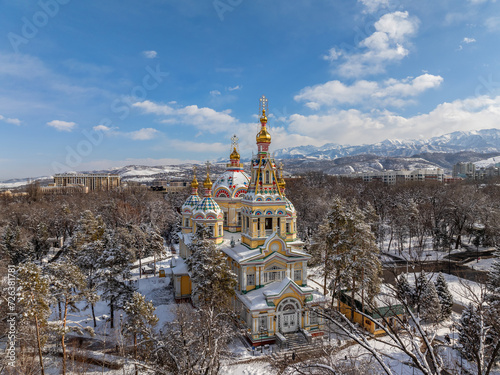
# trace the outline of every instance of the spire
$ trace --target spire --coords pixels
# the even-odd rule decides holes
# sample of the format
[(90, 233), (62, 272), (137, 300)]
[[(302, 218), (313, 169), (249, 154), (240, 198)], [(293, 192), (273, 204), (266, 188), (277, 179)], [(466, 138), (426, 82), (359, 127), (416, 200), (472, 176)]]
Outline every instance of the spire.
[(235, 135), (234, 134), (231, 138), (232, 145), (231, 146), (232, 151), (230, 155), (230, 162), (231, 160), (230, 166), (237, 167), (241, 166), (240, 165), (239, 161), (240, 159), (240, 155), (238, 151), (238, 142), (239, 138)]
[(269, 146), (271, 142), (271, 137), (267, 130), (267, 121), (266, 110), (268, 110), (268, 99), (263, 95), (260, 99), (260, 110), (262, 114), (260, 118), (261, 125), (261, 129), (256, 138), (257, 142), (259, 155), (262, 157), (267, 154)]
[(278, 183), (277, 183), (281, 194), (284, 195), (286, 182), (285, 181), (283, 177), (283, 164), (284, 163), (280, 162), (279, 169), (279, 176)]
[(207, 173), (206, 178), (203, 184), (203, 185), (205, 189), (205, 197), (211, 197), (211, 191), (212, 185), (213, 185), (209, 175), (210, 166), (210, 162), (208, 161), (205, 163), (207, 167)]
[(199, 185), (196, 176), (196, 166), (193, 166), (193, 179), (191, 183), (192, 191), (192, 195), (193, 195), (197, 194), (197, 190)]

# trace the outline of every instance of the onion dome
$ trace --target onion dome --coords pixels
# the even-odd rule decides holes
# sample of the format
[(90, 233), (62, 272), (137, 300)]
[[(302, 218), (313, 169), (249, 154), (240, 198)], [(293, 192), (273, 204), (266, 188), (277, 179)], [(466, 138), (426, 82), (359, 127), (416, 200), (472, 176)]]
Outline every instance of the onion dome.
[[(213, 184), (211, 180), (210, 179), (208, 169), (207, 171), (207, 175), (205, 180), (203, 184), (203, 185), (205, 189), (205, 197), (207, 193), (208, 192), (206, 191), (211, 192), (211, 189)], [(211, 193), (210, 194), (211, 196)]]
[(191, 211), (199, 204), (201, 200), (199, 196), (198, 195), (198, 182), (196, 178), (196, 175), (194, 173), (193, 178), (193, 179), (191, 183), (192, 190), (191, 194), (187, 199), (182, 206), (181, 211), (183, 212), (187, 211)]
[(236, 146), (235, 148), (234, 146), (233, 151), (230, 155), (230, 160), (240, 160), (240, 156), (236, 149)]
[(267, 118), (265, 114), (266, 111), (265, 108), (262, 111), (262, 115), (260, 118), (261, 125), (261, 129), (259, 133), (258, 133), (256, 137), (257, 143), (271, 143), (271, 136), (268, 132), (266, 126), (267, 122)]
[[(205, 189), (205, 193), (203, 198), (194, 209), (193, 212), (194, 219), (217, 219), (223, 215), (223, 212), (220, 207), (217, 203), (212, 197), (212, 182), (210, 179), (208, 165), (207, 166), (207, 175), (203, 185)], [(197, 216), (202, 215), (199, 217)]]

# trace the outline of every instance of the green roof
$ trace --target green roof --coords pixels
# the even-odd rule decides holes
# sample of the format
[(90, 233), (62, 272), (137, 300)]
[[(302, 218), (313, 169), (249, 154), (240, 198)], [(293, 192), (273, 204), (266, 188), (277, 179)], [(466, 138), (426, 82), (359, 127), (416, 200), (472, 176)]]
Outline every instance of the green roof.
[[(390, 317), (405, 314), (405, 307), (401, 304), (394, 305), (384, 306), (379, 307), (374, 310), (370, 310), (365, 307), (363, 312), (368, 315), (372, 317), (374, 320), (379, 319), (383, 317)], [(339, 300), (345, 304), (350, 306), (352, 298), (348, 295), (346, 291), (342, 291), (341, 290)], [(360, 311), (362, 310), (362, 305), (360, 301), (354, 298), (354, 304), (356, 309)]]

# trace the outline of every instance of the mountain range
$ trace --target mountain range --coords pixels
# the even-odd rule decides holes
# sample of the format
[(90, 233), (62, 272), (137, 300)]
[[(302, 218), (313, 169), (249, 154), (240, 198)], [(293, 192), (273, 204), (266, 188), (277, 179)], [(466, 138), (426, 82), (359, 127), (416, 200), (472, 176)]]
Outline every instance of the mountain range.
[(275, 157), (281, 159), (322, 159), (333, 160), (341, 157), (367, 154), (390, 157), (411, 157), (418, 154), (441, 153), (454, 153), (466, 151), (470, 151), (478, 153), (491, 153), (500, 152), (500, 129), (486, 129), (477, 131), (461, 132), (455, 132), (427, 139), (411, 140), (406, 140), (388, 139), (377, 143), (352, 146), (329, 143), (319, 147), (311, 146), (300, 146), (280, 149), (275, 152)]
[[(455, 163), (462, 162), (474, 162), (479, 166), (484, 167), (498, 162), (500, 154), (500, 129), (485, 129), (476, 131), (462, 132), (455, 132), (427, 139), (411, 140), (400, 140), (388, 139), (378, 143), (353, 146), (329, 143), (319, 147), (311, 146), (301, 146), (280, 149), (274, 152), (275, 158), (282, 160), (285, 165), (286, 172), (292, 174), (301, 174), (307, 171), (322, 171), (328, 174), (346, 174), (356, 172), (367, 172), (387, 170), (426, 168), (442, 168), (449, 173)], [(96, 171), (86, 171), (94, 173), (115, 173), (120, 175), (124, 181), (134, 181), (140, 183), (149, 183), (155, 179), (190, 179), (192, 174), (192, 164), (183, 164), (181, 165), (149, 166), (135, 165)], [(34, 179), (25, 179), (0, 181), (0, 189), (23, 187)], [(227, 160), (220, 159), (212, 165), (211, 172), (215, 175), (221, 173), (225, 168)], [(37, 178), (42, 184), (46, 184), (53, 180), (51, 176)], [(241, 160), (245, 163), (249, 160)]]

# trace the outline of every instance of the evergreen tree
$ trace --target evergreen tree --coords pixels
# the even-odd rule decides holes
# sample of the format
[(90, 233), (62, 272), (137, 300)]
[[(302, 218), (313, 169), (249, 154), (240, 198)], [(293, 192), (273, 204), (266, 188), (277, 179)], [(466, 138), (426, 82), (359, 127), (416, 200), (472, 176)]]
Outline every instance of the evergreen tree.
[[(349, 202), (337, 197), (334, 201), (324, 221), (315, 237), (312, 255), (321, 266), (320, 270), (323, 276), (325, 292), (328, 284), (334, 295), (344, 288), (350, 289), (353, 295), (361, 289), (363, 300), (365, 291), (368, 302), (378, 293), (380, 284), (379, 274), (381, 269), (375, 238), (370, 226), (367, 222), (365, 215), (358, 207), (355, 201)], [(326, 280), (331, 280), (329, 284)]]
[(49, 283), (46, 277), (43, 276), (40, 267), (32, 263), (21, 264), (18, 270), (17, 278), (18, 282), (18, 290), (17, 294), (20, 311), (24, 311), (21, 315), (21, 321), (33, 322), (35, 326), (37, 345), (41, 374), (45, 374), (42, 352), (47, 336), (43, 333), (47, 325), (47, 321), (50, 314), (50, 296)]
[(481, 327), (477, 318), (477, 311), (473, 304), (471, 302), (463, 311), (460, 319), (457, 324), (459, 349), (462, 356), (468, 360), (474, 360), (474, 354), (479, 350), (480, 342), (478, 335)]
[(190, 246), (191, 253), (186, 262), (191, 275), (192, 287), (192, 295), (197, 302), (202, 306), (207, 304), (213, 306), (218, 306), (223, 308), (230, 307), (230, 305), (237, 281), (236, 275), (232, 272), (227, 262), (226, 257), (223, 252), (218, 249), (213, 241), (209, 239), (210, 235), (208, 228), (198, 226), (195, 236)]
[(102, 298), (107, 301), (110, 311), (111, 328), (114, 328), (114, 313), (117, 308), (123, 307), (124, 302), (130, 298), (134, 292), (134, 288), (128, 281), (131, 276), (130, 265), (134, 258), (132, 253), (121, 241), (126, 234), (126, 229), (120, 228), (115, 232), (108, 232), (104, 249), (98, 261), (99, 267), (101, 268), (100, 279), (101, 277), (100, 289), (103, 291)]
[(496, 259), (493, 263), (490, 271), (488, 275), (487, 284), (487, 299), (492, 310), (500, 317), (500, 251), (495, 252)]
[(20, 226), (14, 226), (10, 224), (5, 227), (3, 234), (0, 238), (0, 252), (7, 255), (10, 259), (12, 264), (16, 265), (21, 263), (33, 257), (33, 246), (27, 239)]
[(453, 302), (453, 296), (449, 290), (448, 285), (442, 273), (439, 273), (435, 283), (436, 291), (440, 302), (441, 308), (441, 319), (446, 319), (450, 317), (452, 312)]
[(89, 210), (84, 211), (78, 223), (77, 228), (71, 242), (76, 264), (85, 275), (88, 289), (94, 293), (87, 294), (91, 299), (87, 301), (91, 307), (93, 322), (95, 327), (97, 326), (94, 308), (99, 298), (96, 292), (100, 281), (99, 277), (102, 269), (99, 260), (103, 252), (106, 241), (106, 227), (101, 216), (95, 217)]
[(69, 329), (74, 329), (79, 331), (79, 327), (67, 327), (67, 319), (69, 310), (76, 310), (76, 303), (88, 297), (89, 292), (87, 288), (85, 277), (77, 266), (68, 262), (61, 262), (57, 263), (53, 263), (48, 267), (51, 284), (51, 291), (58, 301), (62, 302), (63, 308), (62, 320), (58, 331), (61, 336), (61, 342), (63, 353), (63, 360), (62, 375), (66, 374), (66, 361), (67, 355), (66, 351), (65, 338)]
[[(137, 340), (140, 336), (145, 343), (152, 338), (154, 332), (153, 331), (154, 326), (158, 323), (158, 317), (154, 314), (155, 308), (152, 302), (147, 302), (144, 296), (138, 292), (134, 292), (130, 300), (124, 304), (124, 310), (126, 314), (125, 327), (125, 332), (132, 335), (134, 346), (134, 359), (137, 360), (137, 354), (138, 344)], [(135, 365), (135, 373), (138, 374), (137, 365)]]
[(413, 307), (414, 294), (413, 289), (409, 283), (408, 279), (407, 279), (406, 275), (401, 275), (397, 278), (396, 289), (396, 295), (398, 299), (406, 303), (409, 307)]
[(421, 310), (420, 308), (422, 318), (428, 322), (436, 323), (440, 320), (441, 314), (441, 307), (439, 299), (434, 283), (426, 279), (423, 283), (419, 302), (421, 306)]

